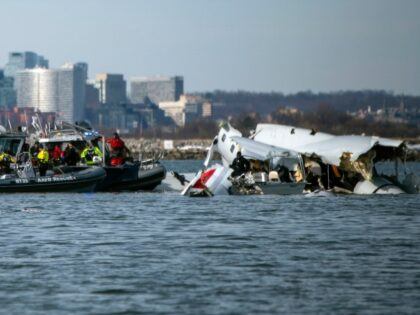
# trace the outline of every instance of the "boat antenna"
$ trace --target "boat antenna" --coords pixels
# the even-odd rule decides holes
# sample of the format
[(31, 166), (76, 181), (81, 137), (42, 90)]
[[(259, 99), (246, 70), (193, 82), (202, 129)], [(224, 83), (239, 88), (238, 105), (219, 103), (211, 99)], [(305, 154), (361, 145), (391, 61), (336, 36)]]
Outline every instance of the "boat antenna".
[(25, 122), (26, 132), (28, 129), (28, 120), (26, 110), (24, 110), (24, 116)]
[(42, 126), (42, 123), (40, 118), (38, 114), (39, 113), (36, 113), (37, 121), (38, 119), (38, 124), (41, 130), (45, 135), (46, 133), (46, 132)]

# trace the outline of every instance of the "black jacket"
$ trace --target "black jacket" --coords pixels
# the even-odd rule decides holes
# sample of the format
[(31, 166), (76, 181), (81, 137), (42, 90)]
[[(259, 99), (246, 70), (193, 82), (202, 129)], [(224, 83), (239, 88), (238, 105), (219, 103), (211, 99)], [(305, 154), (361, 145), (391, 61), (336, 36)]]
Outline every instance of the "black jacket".
[(234, 171), (234, 176), (240, 175), (249, 171), (250, 169), (250, 165), (249, 161), (242, 156), (238, 157), (236, 157), (233, 161), (231, 165), (231, 167)]

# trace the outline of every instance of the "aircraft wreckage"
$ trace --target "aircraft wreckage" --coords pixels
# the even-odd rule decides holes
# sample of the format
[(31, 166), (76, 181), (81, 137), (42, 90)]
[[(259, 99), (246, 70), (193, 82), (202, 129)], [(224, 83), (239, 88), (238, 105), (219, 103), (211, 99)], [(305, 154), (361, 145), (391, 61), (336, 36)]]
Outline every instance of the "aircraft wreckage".
[[(330, 191), (335, 193), (374, 194), (387, 194), (418, 193), (420, 189), (420, 180), (414, 173), (408, 172), (405, 163), (408, 149), (404, 141), (370, 136), (360, 136), (352, 135), (338, 136), (313, 130), (283, 125), (259, 124), (250, 139), (246, 138), (229, 124), (224, 124), (215, 138), (204, 163), (205, 169), (198, 172), (182, 192), (183, 195), (194, 196), (209, 196), (220, 194), (301, 194), (305, 192), (316, 192)], [(231, 164), (239, 151), (250, 162), (250, 168), (246, 173), (236, 176)], [(394, 161), (394, 174), (379, 174), (377, 164), (385, 161)], [(209, 165), (215, 151), (221, 155), (222, 164)]]
[[(313, 130), (284, 125), (264, 124), (258, 124), (252, 138), (257, 141), (271, 145), (284, 147), (299, 152), (303, 156), (307, 173), (308, 189), (332, 190), (337, 192), (361, 194), (385, 194), (418, 193), (420, 188), (420, 179), (413, 173), (407, 171), (405, 164), (408, 150), (405, 142), (401, 140), (395, 140), (372, 136), (345, 135), (340, 136), (319, 132)], [(394, 174), (379, 174), (377, 164), (385, 161), (394, 161)]]

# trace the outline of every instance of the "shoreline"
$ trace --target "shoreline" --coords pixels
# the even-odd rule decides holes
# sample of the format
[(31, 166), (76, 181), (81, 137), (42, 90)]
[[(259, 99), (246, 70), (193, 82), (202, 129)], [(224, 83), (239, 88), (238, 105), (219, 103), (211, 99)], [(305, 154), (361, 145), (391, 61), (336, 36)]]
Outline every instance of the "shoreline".
[[(206, 158), (207, 152), (212, 143), (213, 139), (183, 139), (177, 140), (155, 139), (148, 139), (142, 138), (138, 139), (132, 138), (128, 138), (124, 140), (128, 149), (132, 152), (133, 156), (142, 160), (150, 159), (169, 160), (203, 160)], [(420, 162), (420, 151), (411, 150), (407, 155), (407, 161), (411, 161)], [(215, 151), (215, 158), (218, 159), (218, 153)]]
[(141, 160), (155, 158), (153, 159), (178, 160), (203, 160), (206, 158), (207, 152), (212, 143), (213, 139), (186, 139), (178, 140), (156, 139), (147, 139), (141, 138), (139, 139), (129, 138), (124, 140), (128, 149), (132, 152), (133, 156), (137, 157)]

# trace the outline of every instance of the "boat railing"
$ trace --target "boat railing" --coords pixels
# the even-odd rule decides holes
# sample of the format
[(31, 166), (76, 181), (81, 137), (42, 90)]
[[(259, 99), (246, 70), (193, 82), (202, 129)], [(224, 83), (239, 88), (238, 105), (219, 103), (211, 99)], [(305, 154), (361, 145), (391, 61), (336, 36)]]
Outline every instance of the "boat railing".
[(15, 170), (16, 174), (18, 178), (35, 178), (36, 176), (36, 172), (32, 164), (32, 161), (30, 160), (27, 161), (16, 165)]
[(141, 160), (140, 163), (140, 169), (151, 169), (155, 167), (155, 166), (159, 164), (159, 162), (157, 160), (153, 159), (149, 159), (147, 160)]

